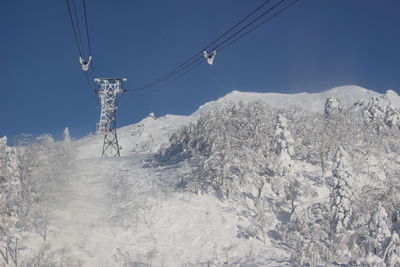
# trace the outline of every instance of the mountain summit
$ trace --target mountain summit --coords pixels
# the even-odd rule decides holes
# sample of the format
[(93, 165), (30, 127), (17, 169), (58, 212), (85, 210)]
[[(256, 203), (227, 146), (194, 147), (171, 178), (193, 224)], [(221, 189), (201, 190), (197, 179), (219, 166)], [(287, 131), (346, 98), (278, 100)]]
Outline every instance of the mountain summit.
[[(373, 97), (384, 97), (385, 95), (357, 86), (352, 85), (348, 86), (342, 86), (333, 88), (329, 90), (316, 93), (297, 93), (293, 94), (271, 93), (263, 93), (247, 92), (233, 91), (225, 96), (220, 98), (216, 101), (212, 101), (201, 106), (194, 114), (198, 114), (206, 111), (214, 107), (222, 105), (224, 103), (231, 101), (242, 101), (247, 102), (258, 101), (262, 101), (270, 105), (275, 108), (290, 108), (297, 107), (306, 110), (317, 112), (323, 112), (323, 108), (326, 100), (329, 97), (334, 97), (340, 99), (348, 106), (352, 105), (358, 100)], [(386, 94), (397, 107), (400, 107), (400, 99), (394, 91), (389, 90)]]

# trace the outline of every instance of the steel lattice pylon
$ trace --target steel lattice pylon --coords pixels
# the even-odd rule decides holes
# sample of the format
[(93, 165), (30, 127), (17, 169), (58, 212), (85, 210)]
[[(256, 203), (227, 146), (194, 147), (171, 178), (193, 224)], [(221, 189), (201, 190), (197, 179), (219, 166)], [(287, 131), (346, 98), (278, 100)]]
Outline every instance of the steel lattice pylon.
[(96, 91), (99, 96), (101, 104), (101, 109), (100, 120), (97, 126), (96, 132), (99, 134), (104, 134), (104, 139), (102, 153), (102, 157), (111, 157), (120, 156), (120, 147), (118, 142), (116, 122), (116, 117), (117, 105), (116, 98), (118, 94), (125, 92), (122, 88), (122, 82), (128, 81), (127, 79), (121, 78), (96, 78), (95, 81), (99, 84), (99, 88)]

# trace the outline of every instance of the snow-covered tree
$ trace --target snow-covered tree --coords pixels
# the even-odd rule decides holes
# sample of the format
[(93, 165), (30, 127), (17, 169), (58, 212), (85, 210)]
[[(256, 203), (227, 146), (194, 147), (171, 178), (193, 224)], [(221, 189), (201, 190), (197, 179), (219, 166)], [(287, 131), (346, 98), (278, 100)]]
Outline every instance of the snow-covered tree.
[(334, 97), (328, 97), (325, 103), (324, 110), (324, 119), (326, 120), (330, 120), (334, 119), (338, 117), (342, 114), (343, 110), (343, 106), (340, 100)]
[(291, 213), (292, 215), (297, 206), (297, 202), (300, 197), (304, 192), (304, 185), (302, 185), (299, 181), (299, 179), (292, 178), (290, 179), (289, 179), (284, 189), (285, 198), (290, 204)]
[(338, 149), (334, 158), (334, 166), (332, 178), (333, 182), (330, 196), (331, 212), (332, 210), (331, 228), (334, 233), (340, 233), (348, 228), (351, 215), (352, 211), (352, 194), (351, 190), (350, 181), (352, 177), (350, 166), (348, 160), (348, 156), (345, 150), (340, 146)]
[(387, 243), (391, 235), (391, 223), (388, 215), (384, 207), (378, 205), (375, 209), (369, 222), (370, 235), (373, 241), (373, 253), (379, 256), (382, 256), (384, 248), (387, 246)]
[(351, 266), (362, 267), (387, 267), (387, 266), (383, 260), (379, 257), (376, 255), (372, 253), (369, 253), (369, 254), (361, 258), (357, 259), (353, 265)]
[(71, 140), (69, 129), (70, 128), (66, 127), (63, 132), (63, 140), (66, 142), (70, 142)]
[(267, 158), (270, 152), (269, 145), (273, 134), (269, 132), (271, 128), (270, 112), (269, 108), (264, 104), (258, 102), (246, 104), (239, 102), (229, 102), (218, 108), (203, 114), (197, 122), (186, 126), (182, 128), (172, 135), (169, 145), (160, 149), (156, 157), (157, 161), (163, 164), (168, 163), (175, 163), (185, 160), (190, 164), (193, 170), (190, 172), (189, 185), (197, 193), (199, 189), (203, 191), (211, 188), (226, 197), (241, 194), (245, 190), (259, 196), (260, 189), (262, 192), (262, 179), (261, 174), (266, 167)]
[[(71, 163), (72, 163), (73, 151), (73, 147), (70, 136), (68, 127), (66, 127), (64, 131), (64, 137), (63, 141), (58, 144), (54, 144), (54, 146), (58, 147), (57, 151), (54, 151), (55, 154), (57, 154), (57, 159), (54, 163), (58, 161), (63, 162), (64, 166), (70, 167)], [(62, 168), (58, 168), (61, 170), (66, 169), (60, 166)]]
[(389, 128), (398, 129), (400, 128), (400, 115), (398, 111), (394, 108), (390, 106), (388, 106), (385, 113), (384, 120), (385, 126), (386, 124)]
[(1, 186), (5, 181), (5, 175), (6, 157), (7, 141), (7, 137), (4, 137), (0, 138), (0, 188), (3, 186)]
[(305, 264), (309, 264), (310, 267), (314, 267), (316, 266), (328, 258), (329, 253), (329, 249), (324, 242), (322, 242), (318, 239), (306, 239), (299, 243), (295, 250), (295, 252), (292, 256), (292, 260), (293, 260), (302, 266)]
[[(173, 134), (169, 144), (158, 153), (159, 163), (178, 164), (188, 163), (185, 181), (180, 184), (196, 192), (219, 192), (218, 196), (229, 197), (234, 201), (239, 192), (247, 202), (251, 198), (256, 204), (268, 199), (280, 222), (276, 228), (276, 236), (293, 248), (292, 259), (299, 264), (319, 265), (331, 262), (361, 266), (382, 266), (390, 260), (396, 262), (397, 252), (395, 235), (400, 229), (400, 223), (389, 220), (389, 215), (400, 208), (398, 157), (400, 153), (399, 132), (397, 128), (397, 109), (388, 107), (381, 100), (378, 105), (360, 106), (358, 110), (346, 108), (338, 99), (328, 97), (323, 114), (301, 111), (270, 109), (261, 104), (247, 103), (224, 103), (211, 111), (202, 114), (198, 121), (182, 128)], [(266, 214), (261, 211), (246, 213), (252, 223), (251, 236), (261, 238)], [(272, 189), (278, 196), (270, 193), (269, 181)], [(318, 192), (318, 196), (311, 194), (305, 191)], [(379, 131), (372, 131), (379, 123)]]
[(331, 162), (331, 159), (335, 150), (338, 145), (343, 145), (344, 135), (349, 134), (346, 123), (345, 118), (345, 109), (342, 103), (339, 99), (332, 97), (328, 97), (325, 103), (322, 125), (322, 130), (316, 138), (319, 142), (318, 152), (319, 156), (319, 160), (321, 168), (322, 180), (324, 179), (328, 168)]
[(268, 235), (267, 234), (267, 227), (272, 223), (272, 219), (270, 214), (268, 214), (268, 210), (267, 207), (266, 202), (263, 201), (258, 199), (254, 208), (254, 210), (252, 210), (251, 223), (249, 231), (249, 233), (259, 240), (263, 242), (265, 244), (267, 240)]
[(275, 170), (278, 176), (284, 176), (290, 172), (293, 166), (292, 157), (294, 155), (294, 151), (293, 147), (294, 141), (291, 134), (289, 130), (288, 123), (287, 119), (281, 114), (278, 114), (276, 118), (275, 133), (275, 139), (274, 139), (276, 159), (275, 164)]
[(384, 257), (385, 262), (388, 267), (400, 267), (400, 239), (398, 234), (394, 231), (393, 231), (391, 236), (390, 241), (387, 247), (383, 259)]
[[(20, 239), (21, 229), (21, 216), (22, 195), (21, 178), (19, 168), (20, 163), (18, 160), (16, 150), (14, 147), (6, 147), (5, 151), (6, 155), (2, 173), (3, 177), (0, 186), (0, 247), (5, 250), (0, 252), (7, 264), (9, 260), (8, 251), (10, 250), (17, 251), (17, 240)], [(12, 259), (16, 260), (16, 255), (13, 255)]]
[(321, 263), (330, 259), (330, 251), (328, 239), (329, 226), (328, 219), (328, 209), (323, 205), (319, 204), (315, 204), (308, 208), (302, 208), (296, 209), (290, 218), (290, 221), (285, 225), (278, 226), (278, 229), (283, 236), (284, 240), (290, 244), (294, 249), (294, 250), (291, 256), (292, 260), (302, 266), (305, 264), (309, 264), (311, 266), (316, 266)]
[(289, 130), (288, 122), (286, 118), (281, 114), (276, 115), (275, 129), (274, 142), (275, 152), (275, 156), (274, 169), (275, 175), (271, 181), (272, 190), (279, 195), (284, 196), (285, 192), (285, 187), (288, 187), (289, 180), (293, 170), (293, 164), (292, 157), (294, 154), (294, 150), (293, 146), (294, 142), (293, 138)]
[(378, 97), (374, 98), (372, 98), (368, 101), (364, 110), (363, 111), (362, 115), (366, 123), (379, 123), (383, 121), (384, 116), (385, 112), (385, 108), (383, 104), (381, 99)]

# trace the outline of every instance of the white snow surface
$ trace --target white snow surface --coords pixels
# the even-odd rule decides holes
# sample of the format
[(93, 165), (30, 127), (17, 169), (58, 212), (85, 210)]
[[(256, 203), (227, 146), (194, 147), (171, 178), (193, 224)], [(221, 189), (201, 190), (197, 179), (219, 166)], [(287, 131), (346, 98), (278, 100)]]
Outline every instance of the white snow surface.
[[(119, 143), (122, 148), (121, 152), (121, 156), (135, 155), (136, 153), (151, 152), (155, 152), (159, 149), (161, 145), (167, 143), (170, 135), (182, 126), (188, 123), (195, 121), (197, 117), (190, 116), (166, 115), (160, 118), (156, 118), (151, 114), (141, 121), (135, 124), (126, 126), (118, 129), (118, 133)], [(101, 155), (102, 147), (103, 135), (91, 135), (82, 139), (75, 141), (76, 146), (78, 150), (78, 159), (96, 158)]]
[[(57, 197), (49, 219), (49, 231), (47, 241), (53, 251), (64, 251), (72, 266), (186, 266), (219, 266), (225, 263), (235, 266), (293, 266), (289, 259), (290, 255), (286, 248), (267, 240), (265, 245), (259, 240), (254, 239), (238, 238), (239, 227), (245, 227), (250, 224), (239, 214), (242, 210), (231, 201), (222, 201), (211, 195), (196, 195), (176, 188), (176, 184), (184, 168), (159, 167), (155, 168), (146, 166), (146, 160), (163, 144), (168, 142), (168, 136), (181, 126), (195, 120), (194, 116), (178, 116), (168, 115), (157, 119), (150, 116), (136, 124), (118, 129), (118, 136), (123, 148), (121, 158), (101, 158), (102, 136), (93, 135), (72, 142), (78, 154), (71, 169), (65, 176), (66, 184), (56, 190)], [(124, 201), (112, 194), (120, 194), (112, 192), (113, 182), (122, 179), (128, 195)], [(275, 224), (275, 215), (270, 211), (271, 231)]]
[(198, 110), (194, 112), (194, 116), (200, 113), (205, 112), (211, 108), (220, 106), (229, 101), (241, 101), (245, 102), (260, 101), (264, 102), (275, 108), (289, 108), (296, 107), (315, 112), (323, 112), (323, 108), (328, 97), (334, 97), (342, 100), (345, 105), (350, 106), (354, 104), (357, 100), (366, 99), (372, 97), (381, 97), (391, 102), (392, 106), (396, 107), (400, 107), (400, 98), (396, 92), (392, 90), (388, 90), (385, 95), (357, 86), (352, 85), (350, 86), (342, 86), (333, 88), (329, 90), (318, 93), (300, 93), (292, 94), (270, 93), (261, 93), (247, 92), (233, 91), (225, 96), (215, 101), (209, 102), (201, 106)]
[[(181, 126), (195, 121), (200, 113), (229, 100), (253, 101), (261, 100), (275, 107), (299, 106), (313, 111), (322, 112), (326, 98), (332, 96), (342, 98), (349, 106), (359, 99), (374, 97), (386, 97), (395, 106), (400, 107), (400, 98), (393, 90), (384, 95), (356, 86), (342, 86), (325, 92), (312, 94), (304, 93), (290, 95), (271, 93), (246, 93), (235, 91), (218, 100), (202, 105), (192, 116), (181, 116), (169, 115), (159, 118), (150, 116), (135, 124), (118, 129), (118, 137), (123, 150), (120, 158), (101, 158), (102, 136), (92, 135), (73, 142), (77, 155), (74, 165), (65, 176), (66, 184), (56, 189), (57, 195), (49, 221), (48, 242), (54, 250), (64, 249), (71, 258), (69, 266), (142, 266), (146, 265), (155, 266), (295, 266), (290, 262), (290, 250), (268, 238), (265, 243), (251, 238), (238, 238), (240, 227), (245, 227), (250, 223), (240, 214), (243, 209), (232, 201), (221, 201), (212, 195), (196, 195), (177, 189), (176, 185), (185, 167), (149, 167), (146, 160), (163, 145), (167, 143), (170, 135)], [(125, 197), (121, 196), (124, 187), (114, 192), (112, 188), (118, 178), (127, 189)], [(266, 211), (269, 215), (271, 224), (268, 230), (273, 230), (277, 220), (272, 211)]]

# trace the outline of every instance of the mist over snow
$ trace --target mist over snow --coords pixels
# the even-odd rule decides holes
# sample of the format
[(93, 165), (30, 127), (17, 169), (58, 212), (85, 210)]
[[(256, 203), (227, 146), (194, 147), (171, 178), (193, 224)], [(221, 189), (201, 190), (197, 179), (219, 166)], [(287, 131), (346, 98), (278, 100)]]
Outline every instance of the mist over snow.
[(272, 93), (255, 93), (234, 91), (217, 100), (204, 104), (190, 116), (168, 115), (158, 118), (153, 113), (137, 123), (119, 128), (118, 137), (122, 150), (119, 158), (101, 158), (103, 135), (90, 135), (78, 140), (71, 140), (68, 128), (64, 132), (64, 141), (55, 141), (49, 134), (38, 137), (22, 137), (12, 146), (8, 146), (6, 137), (0, 138), (0, 266), (367, 266), (400, 267), (400, 97), (392, 90), (382, 94), (356, 86), (343, 86), (319, 93), (282, 94)]

